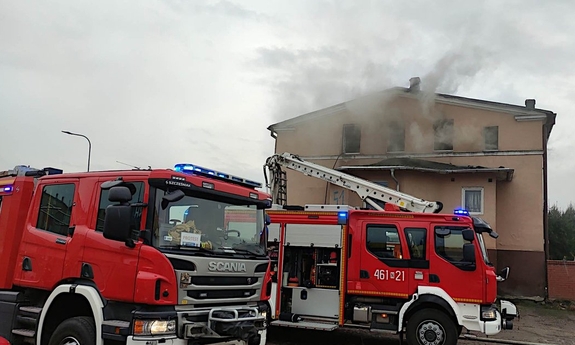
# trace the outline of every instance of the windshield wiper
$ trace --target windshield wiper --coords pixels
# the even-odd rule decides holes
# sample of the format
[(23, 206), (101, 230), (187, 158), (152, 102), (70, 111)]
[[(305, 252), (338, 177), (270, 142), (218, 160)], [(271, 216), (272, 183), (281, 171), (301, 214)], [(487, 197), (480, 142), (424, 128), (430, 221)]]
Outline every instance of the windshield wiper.
[(233, 250), (237, 252), (246, 253), (261, 257), (262, 256), (266, 256), (266, 252), (262, 249), (260, 247), (260, 250), (254, 249), (250, 249), (250, 247), (248, 246), (243, 247), (245, 248), (238, 248), (242, 245), (237, 245), (231, 248), (231, 250)]
[(165, 249), (172, 250), (176, 249), (181, 250), (185, 250), (195, 252), (199, 252), (207, 254), (214, 255), (214, 253), (212, 250), (201, 247), (195, 247), (179, 245), (164, 245), (159, 247), (160, 250)]

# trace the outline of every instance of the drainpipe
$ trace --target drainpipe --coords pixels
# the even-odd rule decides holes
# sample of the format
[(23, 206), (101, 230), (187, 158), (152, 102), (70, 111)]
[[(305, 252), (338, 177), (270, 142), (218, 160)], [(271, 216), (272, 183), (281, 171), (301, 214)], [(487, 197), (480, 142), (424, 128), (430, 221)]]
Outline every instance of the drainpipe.
[(399, 191), (400, 191), (400, 186), (399, 182), (396, 178), (394, 172), (395, 169), (391, 169), (390, 172), (391, 172), (391, 176), (396, 183), (396, 190)]
[(548, 173), (547, 169), (548, 163), (547, 151), (548, 135), (547, 137), (548, 129), (548, 121), (542, 126), (543, 138), (543, 207), (543, 228), (544, 250), (545, 263), (544, 268), (545, 281), (544, 294), (544, 300), (548, 302), (549, 296), (549, 286), (548, 271), (549, 249), (548, 219)]

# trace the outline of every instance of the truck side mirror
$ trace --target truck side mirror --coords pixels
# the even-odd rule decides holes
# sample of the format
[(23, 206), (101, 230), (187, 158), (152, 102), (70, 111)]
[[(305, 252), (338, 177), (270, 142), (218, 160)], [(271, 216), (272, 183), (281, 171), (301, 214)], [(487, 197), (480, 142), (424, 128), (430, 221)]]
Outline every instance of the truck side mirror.
[(497, 281), (501, 282), (506, 281), (509, 275), (509, 271), (510, 271), (509, 267), (506, 267), (502, 269), (499, 275), (498, 277), (497, 275)]
[(166, 194), (162, 197), (161, 206), (162, 209), (166, 209), (169, 203), (178, 201), (185, 197), (185, 193), (181, 190), (177, 189), (179, 190), (176, 190)]
[(465, 229), (463, 230), (462, 231), (462, 235), (464, 240), (466, 241), (473, 242), (475, 238), (475, 232), (471, 229)]
[(131, 200), (132, 195), (128, 187), (122, 186), (115, 186), (110, 189), (108, 199), (113, 202), (119, 202), (121, 205), (109, 205), (106, 209), (103, 231), (104, 238), (116, 241), (124, 241), (128, 242), (131, 236), (131, 206), (127, 203)]
[(131, 207), (128, 205), (109, 205), (106, 209), (103, 231), (104, 238), (117, 241), (127, 241), (131, 236)]
[(475, 250), (475, 246), (471, 243), (467, 243), (463, 245), (463, 260), (470, 263), (475, 264), (476, 262)]
[(108, 200), (112, 202), (118, 202), (122, 204), (129, 202), (132, 198), (132, 194), (129, 188), (124, 186), (115, 186), (110, 189), (108, 197)]

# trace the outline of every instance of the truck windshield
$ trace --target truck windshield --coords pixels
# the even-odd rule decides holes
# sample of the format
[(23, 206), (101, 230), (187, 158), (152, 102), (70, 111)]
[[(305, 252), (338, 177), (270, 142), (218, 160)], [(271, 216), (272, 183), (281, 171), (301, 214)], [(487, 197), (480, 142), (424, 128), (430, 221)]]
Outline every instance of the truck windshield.
[(250, 204), (226, 198), (209, 196), (193, 196), (187, 195), (180, 200), (169, 203), (166, 208), (161, 208), (161, 200), (165, 193), (163, 190), (157, 189), (154, 227), (154, 246), (160, 249), (170, 249), (174, 250), (211, 252), (215, 254), (229, 254), (266, 255), (265, 242), (261, 236), (264, 226), (264, 211), (255, 204)]
[(483, 234), (481, 233), (477, 233), (477, 236), (478, 242), (480, 246), (484, 261), (487, 265), (492, 265), (492, 264), (489, 260), (488, 254), (483, 236)]

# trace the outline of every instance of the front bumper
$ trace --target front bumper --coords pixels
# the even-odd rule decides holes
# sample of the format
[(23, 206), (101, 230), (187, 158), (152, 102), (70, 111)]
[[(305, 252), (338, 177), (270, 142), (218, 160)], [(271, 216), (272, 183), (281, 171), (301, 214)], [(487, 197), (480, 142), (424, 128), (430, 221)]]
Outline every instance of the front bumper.
[(516, 306), (512, 303), (505, 300), (501, 300), (499, 309), (492, 307), (491, 311), (492, 310), (496, 317), (486, 320), (482, 319), (484, 323), (484, 333), (489, 336), (497, 334), (503, 330), (509, 330), (513, 329), (513, 319), (519, 316), (518, 310)]
[(186, 340), (190, 339), (197, 340), (201, 343), (209, 343), (233, 340), (239, 340), (248, 342), (248, 344), (259, 344), (260, 337), (260, 333), (267, 328), (267, 314), (269, 311), (267, 304), (259, 307), (250, 307), (246, 306), (183, 310), (178, 311), (178, 337)]

